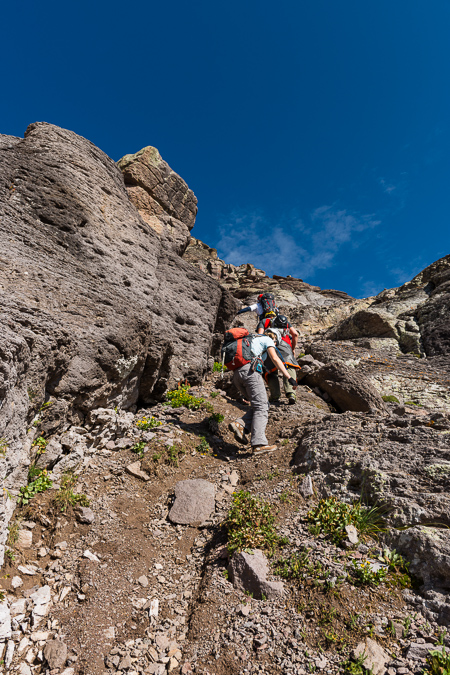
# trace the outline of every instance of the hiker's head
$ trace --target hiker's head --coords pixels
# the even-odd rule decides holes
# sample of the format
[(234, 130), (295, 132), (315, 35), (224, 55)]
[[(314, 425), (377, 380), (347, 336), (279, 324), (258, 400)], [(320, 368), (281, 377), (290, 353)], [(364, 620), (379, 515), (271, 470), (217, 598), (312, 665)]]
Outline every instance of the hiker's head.
[(264, 314), (264, 318), (268, 318), (272, 320), (276, 317), (276, 313), (272, 311), (269, 311)]
[(274, 341), (275, 345), (279, 345), (281, 341), (282, 337), (280, 331), (276, 328), (271, 327), (265, 331), (265, 334), (269, 337)]
[(288, 328), (288, 322), (289, 324), (287, 317), (284, 315), (278, 314), (275, 318), (273, 322), (273, 326), (277, 328), (284, 329)]

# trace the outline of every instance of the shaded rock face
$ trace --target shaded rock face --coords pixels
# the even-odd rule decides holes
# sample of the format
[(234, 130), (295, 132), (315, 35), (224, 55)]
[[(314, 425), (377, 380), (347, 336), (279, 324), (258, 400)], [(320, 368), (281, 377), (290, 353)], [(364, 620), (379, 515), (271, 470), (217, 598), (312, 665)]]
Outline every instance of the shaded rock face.
[(0, 197), (1, 229), (0, 285), (1, 301), (0, 357), (1, 435), (9, 441), (6, 458), (0, 457), (2, 476), (25, 470), (28, 449), (23, 437), (27, 426), (46, 399), (53, 403), (46, 413), (46, 434), (51, 434), (69, 419), (75, 423), (93, 408), (118, 405), (125, 408), (162, 395), (167, 388), (186, 378), (198, 382), (205, 373), (217, 323), (221, 329), (234, 317), (235, 301), (225, 299), (219, 284), (179, 257), (175, 251), (183, 247), (197, 210), (194, 195), (156, 154), (145, 149), (138, 159), (128, 158), (122, 162), (127, 177), (146, 190), (147, 180), (151, 182), (155, 211), (157, 203), (164, 228), (172, 220), (183, 235), (161, 237), (140, 215), (129, 199), (121, 172), (110, 158), (88, 141), (71, 132), (42, 122), (29, 126), (23, 139), (0, 136)]

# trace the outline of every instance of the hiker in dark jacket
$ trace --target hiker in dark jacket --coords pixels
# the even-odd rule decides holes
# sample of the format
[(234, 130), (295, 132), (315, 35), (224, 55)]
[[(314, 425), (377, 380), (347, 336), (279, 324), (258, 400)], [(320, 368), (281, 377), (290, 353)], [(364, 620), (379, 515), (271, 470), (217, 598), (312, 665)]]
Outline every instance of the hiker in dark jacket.
[[(297, 372), (300, 368), (295, 358), (293, 350), (289, 342), (283, 339), (281, 329), (270, 327), (264, 333), (272, 338), (276, 346), (276, 350), (284, 364), (289, 376), (290, 377), (283, 376), (283, 382), (284, 390), (290, 404), (295, 404), (296, 400), (295, 389), (292, 385), (292, 381), (297, 382)], [(264, 363), (265, 371), (265, 379), (269, 389), (270, 394), (269, 403), (277, 403), (281, 395), (280, 386), (277, 369), (269, 356)]]
[[(282, 361), (276, 352), (275, 345), (272, 339), (266, 335), (252, 337), (251, 344), (251, 353), (253, 357), (253, 361), (246, 364), (233, 371), (233, 382), (239, 391), (250, 403), (250, 408), (243, 417), (230, 424), (230, 428), (240, 442), (247, 443), (246, 434), (251, 433), (251, 443), (254, 454), (276, 450), (277, 445), (269, 446), (265, 433), (268, 420), (269, 405), (263, 378), (255, 368), (254, 359), (265, 359), (268, 355), (274, 365), (285, 377), (289, 378), (289, 374)], [(291, 386), (295, 389), (297, 385), (296, 379), (290, 379)]]
[(257, 334), (263, 334), (268, 328), (273, 327), (278, 328), (281, 332), (282, 336), (282, 340), (286, 342), (291, 348), (294, 353), (295, 351), (299, 335), (297, 330), (291, 325), (288, 319), (285, 315), (278, 314), (272, 317), (261, 318), (257, 326)]

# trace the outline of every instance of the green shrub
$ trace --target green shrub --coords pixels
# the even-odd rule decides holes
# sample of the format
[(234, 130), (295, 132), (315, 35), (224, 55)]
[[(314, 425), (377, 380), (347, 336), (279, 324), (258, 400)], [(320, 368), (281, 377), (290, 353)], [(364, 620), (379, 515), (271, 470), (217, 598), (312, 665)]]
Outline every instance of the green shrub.
[(354, 525), (362, 537), (376, 537), (380, 532), (385, 531), (385, 524), (382, 518), (383, 509), (380, 507), (367, 508), (359, 501), (351, 505), (339, 501), (333, 496), (326, 499), (322, 499), (316, 507), (308, 512), (307, 518), (310, 523), (310, 532), (317, 535), (322, 533), (330, 534), (333, 540), (337, 543), (346, 538), (345, 526), (349, 525)]
[(208, 454), (211, 450), (211, 449), (208, 442), (204, 436), (200, 436), (199, 439), (200, 439), (200, 443), (196, 446), (196, 450), (201, 454)]
[(60, 488), (53, 499), (54, 503), (59, 506), (61, 512), (65, 512), (70, 504), (73, 507), (78, 504), (85, 507), (88, 507), (90, 502), (85, 494), (74, 493), (73, 490), (77, 480), (76, 476), (69, 471), (62, 476)]
[(391, 403), (399, 403), (399, 402), (398, 398), (393, 395), (383, 395), (382, 397), (383, 401)]
[(178, 387), (177, 389), (166, 392), (166, 397), (172, 406), (173, 407), (186, 407), (193, 410), (198, 410), (204, 402), (203, 398), (194, 396), (189, 393), (190, 385), (185, 384)]
[(214, 362), (213, 368), (213, 372), (223, 372), (226, 370), (226, 366), (224, 365), (220, 362)]
[(272, 512), (271, 505), (245, 491), (240, 491), (235, 494), (232, 506), (225, 522), (228, 533), (228, 549), (230, 554), (245, 549), (267, 549), (272, 555), (276, 548), (287, 543), (286, 538), (280, 538), (274, 528), (275, 517)]
[(219, 424), (225, 419), (223, 414), (217, 413), (213, 413), (206, 421), (206, 425), (211, 433), (217, 433), (219, 428)]
[(354, 661), (349, 659), (341, 663), (341, 667), (345, 675), (372, 675), (372, 670), (365, 667), (364, 663), (368, 655), (364, 652)]
[(131, 451), (136, 454), (142, 459), (144, 455), (144, 449), (146, 445), (145, 441), (140, 441), (135, 444), (131, 447)]

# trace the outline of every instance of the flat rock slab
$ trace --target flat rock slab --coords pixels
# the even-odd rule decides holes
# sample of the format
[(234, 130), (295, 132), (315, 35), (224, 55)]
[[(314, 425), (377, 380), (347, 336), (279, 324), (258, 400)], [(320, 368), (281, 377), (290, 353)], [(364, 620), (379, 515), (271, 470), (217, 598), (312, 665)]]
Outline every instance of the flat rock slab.
[(62, 668), (64, 666), (67, 659), (67, 648), (66, 644), (59, 640), (51, 640), (46, 643), (43, 651), (44, 657), (49, 665), (50, 669)]
[(32, 532), (27, 529), (20, 529), (18, 535), (16, 546), (21, 549), (30, 548), (32, 545)]
[(243, 592), (248, 592), (252, 594), (255, 599), (274, 599), (284, 594), (284, 586), (282, 582), (272, 582), (267, 580), (267, 576), (269, 572), (269, 567), (267, 559), (261, 550), (256, 549), (251, 553), (242, 552), (234, 555), (231, 561), (229, 569), (234, 587)]
[(215, 508), (215, 486), (211, 483), (202, 479), (180, 481), (175, 488), (175, 501), (169, 513), (169, 519), (173, 522), (178, 524), (201, 525), (208, 519)]
[(386, 668), (386, 663), (391, 659), (382, 646), (375, 641), (369, 638), (368, 638), (363, 642), (359, 643), (354, 650), (353, 654), (355, 658), (358, 658), (365, 654), (365, 658), (363, 663), (364, 667), (373, 672), (373, 675), (384, 675)]
[(150, 478), (141, 468), (141, 463), (142, 462), (138, 461), (127, 466), (126, 469), (127, 473), (142, 480), (146, 481), (150, 480)]

